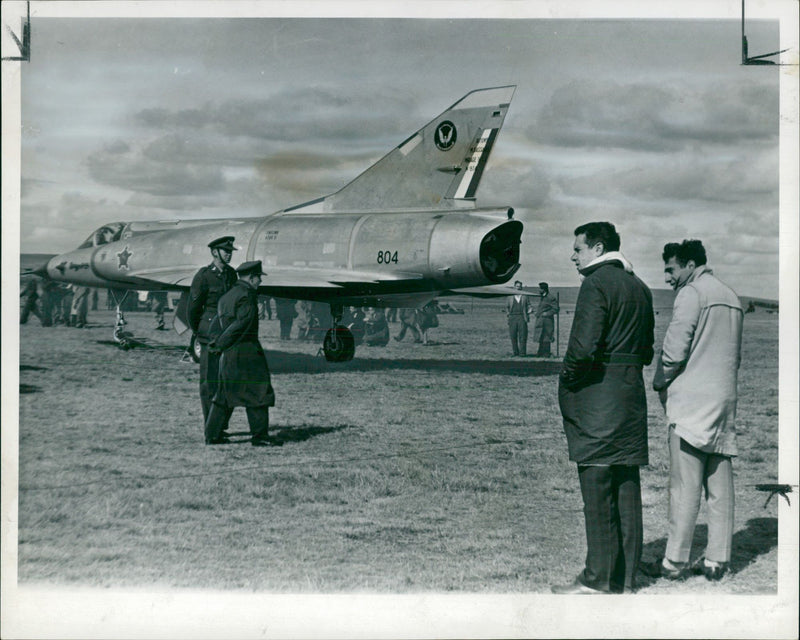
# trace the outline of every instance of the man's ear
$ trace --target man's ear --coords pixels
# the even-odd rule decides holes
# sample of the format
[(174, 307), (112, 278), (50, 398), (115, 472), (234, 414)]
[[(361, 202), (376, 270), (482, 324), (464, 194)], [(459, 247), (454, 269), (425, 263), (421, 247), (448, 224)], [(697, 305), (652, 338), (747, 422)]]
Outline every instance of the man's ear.
[(597, 241), (594, 246), (600, 248), (599, 254), (598, 252), (597, 254), (598, 256), (602, 255), (606, 253), (604, 243), (601, 241)]
[(697, 266), (694, 260), (693, 259), (689, 259), (686, 264), (687, 268), (690, 268), (691, 270), (695, 270)]

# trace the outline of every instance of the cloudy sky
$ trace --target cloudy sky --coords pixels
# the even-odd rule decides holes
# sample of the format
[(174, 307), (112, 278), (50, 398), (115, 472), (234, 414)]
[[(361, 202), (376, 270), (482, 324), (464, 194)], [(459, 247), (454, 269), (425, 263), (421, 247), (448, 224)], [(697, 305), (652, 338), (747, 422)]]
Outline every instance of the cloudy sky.
[[(480, 87), (517, 84), (517, 90), (478, 195), (478, 205), (514, 206), (524, 224), (521, 277), (529, 284), (544, 278), (557, 286), (578, 284), (570, 259), (573, 227), (590, 220), (613, 220), (622, 235), (623, 251), (650, 287), (664, 287), (660, 254), (663, 243), (696, 236), (707, 245), (710, 266), (742, 295), (778, 298), (778, 206), (779, 70), (774, 67), (740, 65), (740, 20), (334, 19), (93, 19), (33, 18), (32, 60), (21, 67), (22, 137), (21, 251), (52, 253), (74, 248), (105, 221), (261, 215), (335, 191), (467, 92)], [(749, 20), (750, 54), (773, 52), (780, 47), (778, 22)]]

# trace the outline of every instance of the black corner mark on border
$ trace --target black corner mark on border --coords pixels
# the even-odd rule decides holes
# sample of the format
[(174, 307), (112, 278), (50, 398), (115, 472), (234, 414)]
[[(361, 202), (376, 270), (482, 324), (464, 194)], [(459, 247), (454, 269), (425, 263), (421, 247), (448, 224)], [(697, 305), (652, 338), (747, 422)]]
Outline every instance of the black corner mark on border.
[(27, 2), (27, 17), (23, 19), (21, 27), (21, 40), (8, 24), (5, 24), (6, 29), (17, 45), (20, 52), (20, 56), (1, 57), (3, 61), (22, 61), (29, 62), (31, 55), (31, 38), (30, 15), (30, 2)]

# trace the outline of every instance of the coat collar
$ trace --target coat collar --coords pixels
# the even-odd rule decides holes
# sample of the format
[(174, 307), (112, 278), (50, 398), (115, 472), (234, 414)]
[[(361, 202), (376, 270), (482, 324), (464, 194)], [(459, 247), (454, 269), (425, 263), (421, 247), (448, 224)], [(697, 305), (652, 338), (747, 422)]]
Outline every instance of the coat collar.
[(702, 276), (706, 274), (713, 275), (713, 270), (706, 265), (702, 265), (695, 268), (694, 272), (691, 274), (684, 284), (679, 287), (678, 290), (693, 282)]
[(591, 264), (583, 269), (579, 270), (580, 275), (584, 277), (589, 275), (602, 267), (607, 266), (623, 269), (625, 267), (621, 261), (616, 259), (611, 259), (613, 260), (599, 261)]
[(596, 269), (605, 264), (610, 264), (622, 268), (629, 273), (633, 273), (633, 266), (620, 251), (612, 251), (603, 254), (597, 258), (579, 272), (583, 277), (595, 271)]

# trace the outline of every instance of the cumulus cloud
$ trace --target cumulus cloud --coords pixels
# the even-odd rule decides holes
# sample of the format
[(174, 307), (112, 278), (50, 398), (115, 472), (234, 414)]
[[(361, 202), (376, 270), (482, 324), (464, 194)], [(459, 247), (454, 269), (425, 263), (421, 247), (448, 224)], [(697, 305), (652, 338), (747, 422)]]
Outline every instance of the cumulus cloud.
[(776, 139), (778, 131), (777, 124), (778, 100), (777, 85), (743, 85), (733, 82), (696, 87), (684, 84), (672, 84), (668, 87), (655, 84), (623, 84), (608, 82), (575, 80), (557, 89), (526, 133), (534, 140), (560, 146), (621, 148), (655, 151), (675, 150), (696, 143), (734, 143), (738, 141), (764, 141)]
[(506, 160), (497, 162), (490, 160), (486, 173), (483, 177), (478, 197), (480, 205), (505, 205), (512, 206), (516, 209), (538, 209), (548, 200), (550, 192), (550, 183), (544, 169), (537, 163), (530, 163)]
[(266, 98), (252, 99), (239, 98), (218, 102), (207, 102), (200, 106), (188, 109), (147, 108), (136, 113), (136, 122), (151, 129), (204, 130), (236, 137), (286, 141), (337, 140), (347, 144), (360, 139), (366, 144), (370, 138), (381, 138), (396, 131), (397, 122), (407, 118), (414, 106), (408, 95), (395, 91), (382, 89), (381, 93), (365, 95), (346, 93), (326, 87), (307, 87), (279, 93)]
[(618, 197), (655, 201), (695, 200), (729, 204), (750, 202), (757, 199), (761, 205), (774, 205), (777, 217), (778, 176), (777, 153), (753, 154), (741, 152), (734, 156), (718, 157), (704, 153), (685, 152), (678, 154), (661, 154), (655, 157), (631, 157), (625, 167), (613, 166), (585, 175), (563, 175), (555, 177), (566, 193), (577, 196)]
[(160, 161), (149, 157), (140, 150), (133, 149), (123, 141), (117, 141), (89, 155), (86, 161), (91, 177), (98, 182), (134, 191), (160, 196), (207, 194), (223, 190), (225, 186), (223, 176), (220, 168)]

